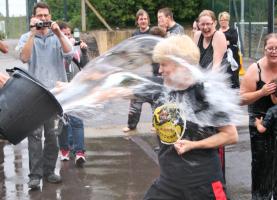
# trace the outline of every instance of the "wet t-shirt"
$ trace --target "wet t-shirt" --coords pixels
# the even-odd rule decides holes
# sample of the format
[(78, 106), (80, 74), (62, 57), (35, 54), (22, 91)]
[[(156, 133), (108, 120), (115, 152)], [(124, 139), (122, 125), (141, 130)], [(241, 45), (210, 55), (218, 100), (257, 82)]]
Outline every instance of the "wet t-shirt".
[[(187, 185), (194, 187), (200, 185), (205, 184), (217, 180), (222, 180), (222, 174), (220, 162), (217, 149), (197, 149), (187, 152), (182, 155), (178, 155), (173, 145), (167, 145), (161, 143), (159, 154), (158, 153), (160, 168), (160, 179), (167, 182), (175, 187), (181, 188)], [(173, 99), (181, 95), (187, 96), (190, 100), (195, 102), (193, 110), (196, 112), (201, 112), (209, 109), (209, 104), (206, 100), (204, 92), (203, 84), (197, 84), (187, 89), (182, 91), (174, 91), (169, 94)], [(197, 141), (208, 137), (218, 132), (216, 127), (200, 127), (196, 124), (187, 120), (185, 132), (183, 138), (193, 141)], [(214, 118), (225, 117), (228, 122), (228, 115), (215, 114)]]
[(268, 110), (265, 117), (264, 118), (263, 122), (263, 126), (267, 128), (268, 129), (273, 129), (274, 133), (277, 133), (277, 105), (275, 105), (269, 109)]

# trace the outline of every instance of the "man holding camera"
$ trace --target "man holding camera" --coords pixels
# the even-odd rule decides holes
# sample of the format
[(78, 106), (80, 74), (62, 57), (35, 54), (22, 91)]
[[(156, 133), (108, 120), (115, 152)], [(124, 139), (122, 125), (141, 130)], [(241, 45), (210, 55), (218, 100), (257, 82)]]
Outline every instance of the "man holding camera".
[[(31, 75), (36, 78), (49, 89), (52, 89), (55, 85), (57, 81), (67, 81), (66, 72), (64, 66), (64, 62), (69, 63), (71, 62), (73, 55), (73, 48), (66, 36), (61, 31), (57, 23), (51, 21), (50, 8), (45, 2), (38, 2), (33, 9), (33, 16), (30, 22), (30, 31), (22, 35), (19, 41), (18, 48), (20, 52), (20, 58), (24, 63), (28, 63), (28, 70)], [(56, 163), (58, 155), (58, 151), (57, 138), (55, 134), (55, 130), (54, 119), (47, 120), (43, 126), (34, 131), (28, 137), (29, 163), (30, 174), (29, 175), (30, 180), (27, 186), (32, 189), (40, 189), (40, 181), (43, 177), (47, 182), (54, 183), (62, 182), (60, 176), (54, 173)], [(44, 129), (44, 145), (42, 145), (42, 133)]]

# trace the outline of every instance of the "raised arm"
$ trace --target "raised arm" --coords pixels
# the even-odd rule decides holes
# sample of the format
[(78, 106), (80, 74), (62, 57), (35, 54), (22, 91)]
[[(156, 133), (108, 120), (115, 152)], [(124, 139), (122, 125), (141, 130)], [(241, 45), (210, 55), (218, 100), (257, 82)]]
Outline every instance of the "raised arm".
[(225, 53), (226, 53), (227, 49), (227, 42), (225, 36), (222, 32), (218, 31), (216, 31), (214, 35), (212, 44), (214, 53), (213, 54), (213, 65), (212, 69), (215, 70), (219, 69), (220, 66)]

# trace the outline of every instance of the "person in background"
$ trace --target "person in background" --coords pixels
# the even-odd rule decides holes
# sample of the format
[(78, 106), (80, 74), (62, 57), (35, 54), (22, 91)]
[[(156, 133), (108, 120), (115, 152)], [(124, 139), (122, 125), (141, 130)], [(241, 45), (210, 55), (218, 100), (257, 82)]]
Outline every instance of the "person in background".
[[(21, 36), (18, 43), (18, 48), (21, 61), (28, 64), (28, 71), (32, 76), (40, 81), (49, 90), (55, 87), (57, 81), (67, 82), (66, 72), (64, 66), (64, 62), (69, 63), (71, 62), (73, 55), (73, 48), (67, 37), (64, 36), (56, 22), (51, 21), (51, 15), (49, 6), (43, 2), (39, 2), (33, 6), (33, 16), (30, 21), (30, 31)], [(32, 189), (40, 189), (40, 181), (42, 178), (46, 181), (52, 183), (61, 183), (61, 177), (55, 173), (55, 168), (59, 150), (57, 142), (57, 137), (55, 133), (55, 118), (48, 120), (40, 127), (32, 132), (28, 137), (29, 165), (30, 172), (29, 177), (28, 187)], [(44, 133), (44, 146), (42, 143), (43, 139), (41, 134)], [(45, 26), (39, 26), (42, 22)]]
[[(68, 124), (64, 125), (61, 132), (58, 137), (59, 141), (60, 153), (60, 159), (63, 161), (68, 161), (70, 158), (70, 150), (75, 157), (75, 164), (80, 167), (86, 161), (85, 156), (84, 133), (84, 125), (83, 121), (79, 118), (71, 115), (67, 115)], [(70, 26), (64, 22), (58, 22), (60, 28), (63, 33), (71, 42), (74, 47), (74, 51), (73, 62), (69, 65), (65, 66), (67, 72), (68, 78), (67, 76), (69, 82), (74, 76), (76, 74), (75, 71), (80, 70), (89, 62), (87, 50), (87, 45), (84, 41), (80, 40), (80, 45), (76, 45), (77, 41), (72, 37), (71, 30)], [(75, 64), (77, 66), (77, 70), (75, 66), (71, 66)]]
[(233, 28), (229, 26), (230, 20), (230, 14), (227, 12), (220, 12), (218, 16), (219, 25), (220, 25), (219, 31), (223, 32), (226, 38), (227, 42), (227, 49), (229, 49), (232, 51), (232, 55), (237, 64), (237, 69), (232, 69), (231, 74), (232, 89), (233, 88), (239, 88), (240, 85), (239, 80), (239, 70), (240, 66), (238, 43), (238, 35), (236, 29)]
[[(137, 97), (137, 98), (131, 100), (130, 103), (128, 118), (127, 127), (125, 127), (123, 128), (123, 132), (128, 132), (136, 129), (138, 123), (140, 119), (142, 108), (143, 103), (147, 102), (151, 104), (152, 110), (156, 107), (155, 100), (154, 98), (141, 98)], [(157, 82), (162, 83), (162, 79), (159, 73), (159, 64), (156, 63), (152, 63), (152, 74), (153, 76), (149, 78), (151, 80)], [(148, 30), (148, 34), (151, 34), (162, 37), (165, 37), (166, 33), (163, 29), (157, 26), (155, 26)], [(149, 16), (147, 15), (145, 13), (141, 11), (143, 17)], [(139, 11), (138, 14), (140, 11), (139, 9)]]
[(277, 78), (277, 33), (271, 33), (266, 36), (264, 40), (264, 56), (255, 63), (251, 64), (248, 68), (242, 80), (240, 88), (241, 102), (242, 105), (248, 105), (249, 119), (249, 128), (251, 148), (252, 163), (251, 164), (252, 169), (251, 173), (252, 179), (252, 185), (251, 189), (252, 195), (252, 200), (271, 199), (276, 199), (277, 190), (276, 183), (276, 175), (277, 163), (275, 160), (277, 156), (276, 149), (275, 133), (274, 129), (268, 128), (263, 134), (259, 133), (255, 124), (256, 117), (257, 119), (264, 118), (266, 113), (274, 104), (272, 101), (271, 96), (276, 92), (277, 86), (275, 81)]
[(133, 36), (137, 35), (148, 34), (150, 29), (150, 19), (148, 14), (145, 10), (141, 9), (139, 9), (136, 14), (136, 21), (135, 23), (138, 27), (132, 35)]
[(213, 65), (211, 66), (213, 70), (217, 70), (220, 68), (227, 50), (227, 44), (225, 36), (222, 32), (218, 31), (216, 31), (216, 24), (217, 24), (215, 15), (213, 11), (207, 10), (203, 10), (199, 15), (198, 17), (199, 21), (198, 26), (199, 24), (200, 31), (197, 31), (194, 36), (194, 40), (200, 50), (200, 65), (202, 68), (206, 68), (210, 65)]
[(158, 22), (158, 26), (165, 29), (167, 33), (168, 36), (172, 34), (184, 34), (184, 29), (181, 25), (174, 21), (173, 14), (172, 10), (170, 8), (166, 7), (165, 8), (159, 9), (157, 14)]
[[(226, 57), (227, 45), (225, 37), (223, 33), (219, 31), (216, 31), (216, 18), (214, 12), (209, 10), (204, 10), (198, 15), (199, 22), (198, 24), (201, 31), (197, 31), (194, 36), (194, 41), (200, 49), (200, 59), (199, 63), (202, 68), (206, 68), (211, 67), (212, 70), (219, 70), (224, 62), (224, 57)], [(225, 178), (225, 152), (224, 147), (219, 147), (219, 151), (222, 167), (223, 174)]]

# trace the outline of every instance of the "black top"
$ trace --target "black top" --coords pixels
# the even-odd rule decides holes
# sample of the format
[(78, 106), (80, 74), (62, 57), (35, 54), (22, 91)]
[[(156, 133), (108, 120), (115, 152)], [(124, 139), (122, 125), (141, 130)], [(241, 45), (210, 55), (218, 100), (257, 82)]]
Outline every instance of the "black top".
[(183, 26), (179, 25), (181, 24), (175, 23), (172, 27), (168, 28), (167, 31), (168, 35), (173, 34), (184, 34), (184, 30)]
[[(158, 155), (159, 159), (160, 169), (160, 179), (172, 185), (173, 187), (182, 188), (185, 186), (195, 187), (213, 181), (218, 180), (222, 180), (222, 174), (220, 162), (218, 154), (218, 150), (216, 148), (210, 149), (198, 149), (192, 150), (183, 154), (182, 156), (178, 155), (173, 145), (167, 145), (160, 142), (160, 150)], [(208, 102), (205, 101), (205, 97), (202, 84), (197, 84), (187, 89), (182, 91), (174, 91), (170, 93), (173, 101), (178, 97), (178, 102), (182, 96), (185, 96), (191, 100), (195, 102), (196, 107), (193, 108), (194, 112), (199, 112), (206, 111), (209, 107)], [(196, 124), (188, 121), (187, 120), (185, 132), (183, 138), (193, 141), (197, 141), (208, 137), (218, 132), (215, 127), (200, 127)], [(226, 116), (214, 115), (215, 118), (219, 117), (221, 118)]]
[(133, 36), (145, 34), (149, 34), (150, 28), (148, 28), (145, 32), (141, 32), (140, 29), (136, 29), (134, 33), (131, 35)]
[(229, 45), (226, 47), (231, 49), (233, 53), (233, 56), (236, 62), (239, 64), (240, 62), (239, 63), (238, 47), (237, 42), (238, 44), (238, 35), (236, 29), (230, 27), (227, 31), (224, 32), (224, 34), (226, 38), (226, 40), (230, 41), (229, 42)]
[[(270, 95), (266, 96), (264, 96), (258, 100), (248, 106), (249, 115), (250, 119), (249, 118), (250, 126), (254, 126), (255, 118), (256, 117), (261, 118), (259, 117), (264, 117), (268, 109), (274, 105), (272, 101), (271, 100)], [(259, 64), (260, 63), (257, 63), (259, 79), (256, 84), (256, 91), (262, 88), (265, 83), (265, 82), (261, 80), (261, 68)]]
[(202, 33), (201, 33), (197, 46), (199, 47), (200, 53), (200, 62), (199, 62), (201, 67), (204, 68), (206, 68), (212, 63), (213, 59), (213, 52), (214, 52), (212, 44), (213, 37), (215, 33), (215, 31), (212, 36), (211, 40), (207, 48), (204, 48), (203, 43), (204, 37)]

